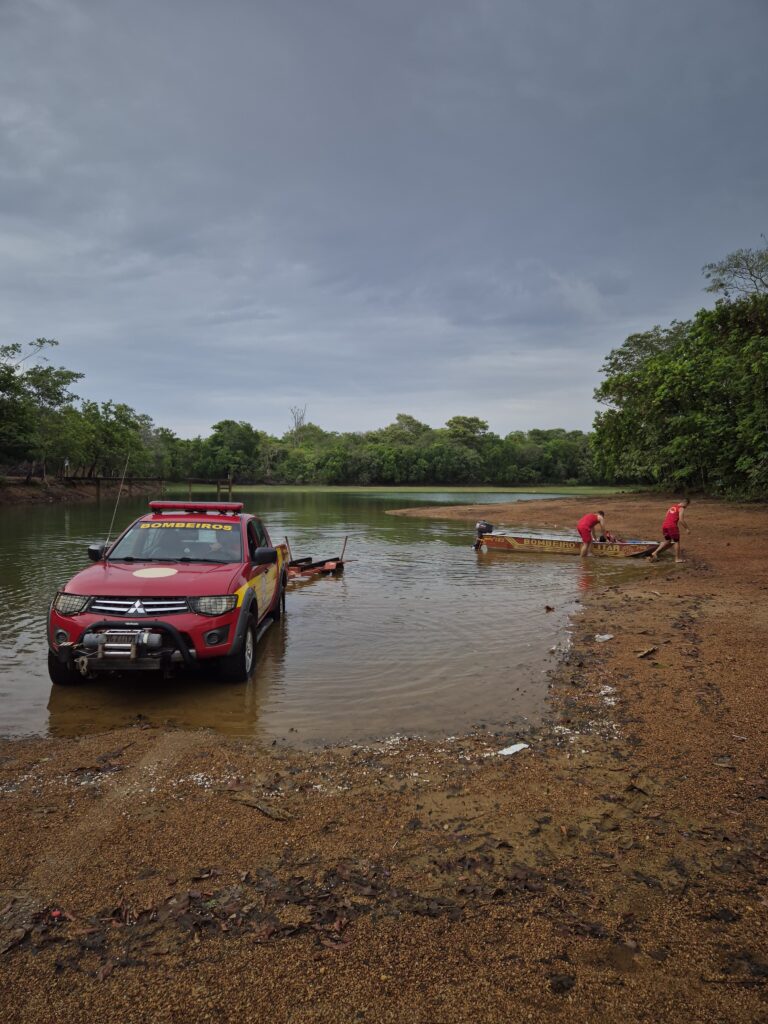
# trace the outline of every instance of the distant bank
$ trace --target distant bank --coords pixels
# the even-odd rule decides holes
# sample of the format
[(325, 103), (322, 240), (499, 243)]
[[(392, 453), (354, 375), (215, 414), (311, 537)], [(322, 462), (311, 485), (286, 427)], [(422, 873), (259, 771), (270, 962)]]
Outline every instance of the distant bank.
[[(55, 503), (77, 503), (100, 500), (107, 497), (116, 495), (121, 485), (119, 479), (67, 479), (50, 478), (47, 480), (6, 477), (0, 479), (0, 506)], [(124, 495), (157, 494), (157, 484), (146, 482), (126, 482), (122, 486)]]
[[(125, 479), (122, 490), (125, 495), (150, 495), (155, 498), (164, 495), (212, 500), (214, 493), (220, 500), (244, 500), (247, 495), (278, 490), (299, 491), (309, 493), (337, 492), (352, 493), (378, 492), (405, 495), (412, 493), (422, 495), (426, 494), (455, 496), (461, 493), (476, 496), (480, 495), (521, 493), (560, 497), (600, 495), (630, 492), (635, 488), (621, 489), (615, 486), (521, 485), (514, 487), (499, 487), (478, 485), (372, 486), (261, 484), (231, 483), (226, 480), (198, 480), (167, 481), (157, 478)], [(116, 478), (49, 478), (44, 482), (40, 478), (0, 477), (0, 506), (9, 505), (98, 501), (107, 496), (116, 494), (121, 482)]]

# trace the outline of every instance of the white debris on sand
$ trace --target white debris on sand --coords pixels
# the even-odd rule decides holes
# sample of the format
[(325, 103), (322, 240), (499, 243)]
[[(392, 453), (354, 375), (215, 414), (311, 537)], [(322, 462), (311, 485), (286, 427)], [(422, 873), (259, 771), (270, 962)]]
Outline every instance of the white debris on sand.
[(496, 752), (499, 756), (506, 756), (514, 754), (525, 749), (529, 748), (530, 744), (523, 742), (519, 742)]

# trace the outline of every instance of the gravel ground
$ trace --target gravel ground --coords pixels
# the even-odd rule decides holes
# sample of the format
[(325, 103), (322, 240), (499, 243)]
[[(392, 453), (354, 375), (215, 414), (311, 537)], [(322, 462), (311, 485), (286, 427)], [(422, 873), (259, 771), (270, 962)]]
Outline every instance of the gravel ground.
[[(764, 657), (768, 627), (768, 526), (765, 508), (695, 501), (687, 513), (694, 531), (684, 538), (687, 564), (643, 565), (625, 582), (585, 593), (570, 652), (551, 678), (551, 720), (526, 736), (478, 728), (473, 734), (429, 743), (416, 739), (311, 751), (271, 750), (217, 735), (144, 726), (76, 739), (32, 739), (0, 742), (0, 1011), (6, 1024), (37, 1022), (415, 1022), (606, 1021), (755, 1022), (768, 1020), (766, 680)], [(585, 503), (568, 499), (489, 508), (418, 510), (421, 515), (573, 527)], [(664, 499), (622, 495), (598, 501), (615, 533), (657, 536), (665, 506)], [(497, 752), (518, 740), (529, 745), (508, 757)]]

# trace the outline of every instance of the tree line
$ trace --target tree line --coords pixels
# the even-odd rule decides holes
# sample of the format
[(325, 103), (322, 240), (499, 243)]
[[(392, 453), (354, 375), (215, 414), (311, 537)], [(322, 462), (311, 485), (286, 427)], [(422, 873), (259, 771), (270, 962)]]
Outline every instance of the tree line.
[(487, 422), (477, 417), (455, 416), (437, 430), (407, 414), (400, 414), (390, 426), (367, 432), (336, 433), (306, 422), (304, 415), (294, 415), (292, 427), (278, 438), (245, 421), (223, 420), (214, 425), (209, 435), (184, 440), (124, 403), (79, 401), (72, 390), (82, 375), (47, 361), (56, 340), (40, 338), (25, 353), (19, 344), (0, 346), (0, 463), (4, 472), (89, 478), (121, 475), (128, 459), (131, 476), (156, 476), (170, 481), (194, 478), (231, 479), (243, 483), (358, 485), (501, 485), (596, 482), (588, 433), (561, 429), (520, 431), (501, 437), (489, 431)]
[(169, 480), (230, 478), (241, 483), (356, 485), (477, 485), (509, 487), (531, 485), (638, 484), (751, 498), (768, 498), (768, 248), (739, 251), (704, 268), (709, 290), (722, 295), (713, 309), (702, 309), (690, 320), (632, 335), (606, 357), (595, 398), (604, 408), (596, 414), (593, 433), (560, 429), (516, 431), (500, 437), (478, 416), (454, 416), (437, 429), (405, 413), (380, 430), (337, 434), (305, 420), (306, 409), (291, 409), (293, 423), (280, 438), (245, 421), (221, 420), (206, 437), (183, 438), (122, 402), (79, 400), (73, 390), (83, 375), (49, 361), (56, 340), (39, 338), (25, 349), (19, 344), (0, 345), (0, 471), (11, 474), (99, 477), (120, 475), (128, 461), (131, 476), (154, 476)]

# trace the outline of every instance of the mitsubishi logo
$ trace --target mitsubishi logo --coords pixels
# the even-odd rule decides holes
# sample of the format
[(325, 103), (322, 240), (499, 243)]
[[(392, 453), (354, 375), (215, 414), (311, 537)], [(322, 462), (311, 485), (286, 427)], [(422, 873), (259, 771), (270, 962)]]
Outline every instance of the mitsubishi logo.
[(128, 610), (126, 613), (127, 615), (134, 614), (143, 615), (147, 614), (146, 610), (140, 600), (137, 599), (134, 603)]

